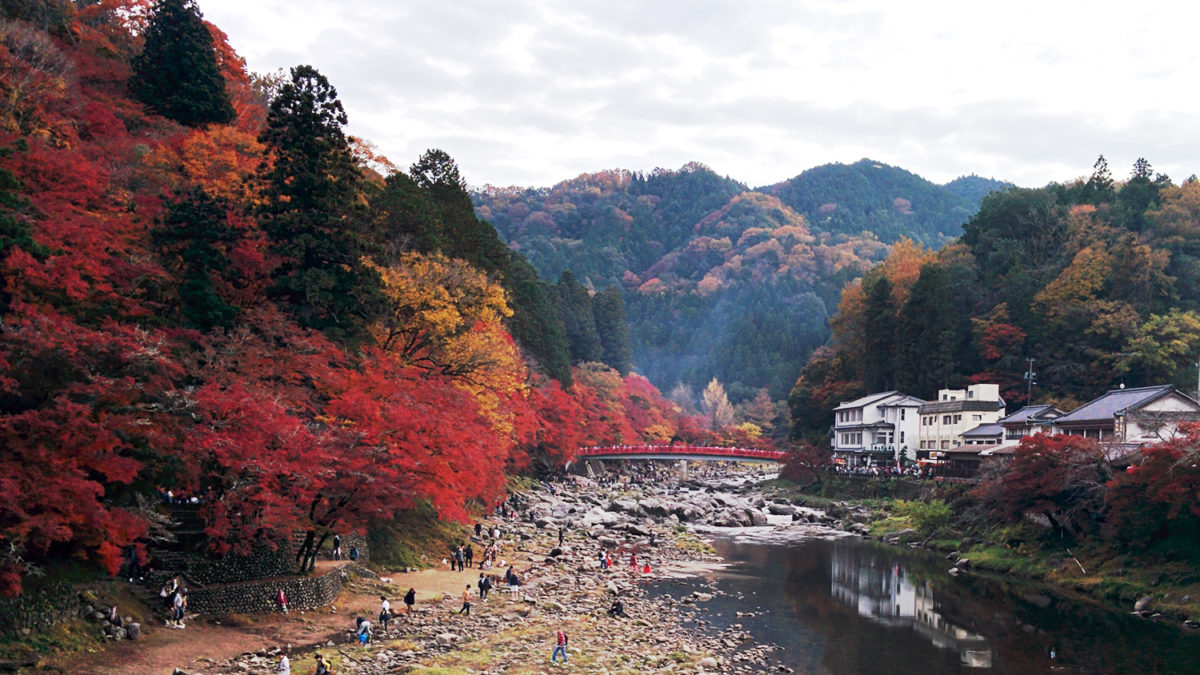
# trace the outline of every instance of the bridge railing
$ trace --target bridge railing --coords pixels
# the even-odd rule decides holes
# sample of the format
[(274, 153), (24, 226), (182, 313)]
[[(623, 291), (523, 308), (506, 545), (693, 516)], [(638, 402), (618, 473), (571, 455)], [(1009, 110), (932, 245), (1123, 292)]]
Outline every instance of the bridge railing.
[(783, 460), (784, 451), (733, 447), (698, 446), (684, 445), (623, 445), (621, 446), (595, 446), (578, 449), (577, 457), (624, 455), (645, 455), (649, 454), (662, 455), (698, 455), (727, 457), (731, 459), (744, 458)]

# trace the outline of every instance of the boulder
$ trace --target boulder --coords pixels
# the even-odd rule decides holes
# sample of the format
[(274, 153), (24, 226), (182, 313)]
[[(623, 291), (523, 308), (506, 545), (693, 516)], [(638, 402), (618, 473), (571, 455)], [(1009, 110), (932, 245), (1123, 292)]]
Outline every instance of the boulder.
[(1139, 613), (1152, 610), (1153, 606), (1153, 600), (1148, 596), (1143, 596), (1137, 600), (1134, 605), (1134, 611)]
[(142, 636), (142, 628), (140, 623), (132, 622), (126, 628), (127, 638), (131, 640), (139, 640)]
[(745, 512), (751, 521), (750, 524), (754, 526), (763, 526), (768, 524), (766, 515), (756, 509), (746, 509)]
[(772, 503), (767, 508), (768, 512), (774, 515), (787, 515), (792, 516), (796, 514), (796, 508), (788, 504), (784, 504)]
[(706, 657), (699, 660), (696, 665), (701, 669), (714, 670), (719, 668), (719, 663), (714, 657)]
[(457, 634), (447, 632), (436, 635), (436, 640), (439, 645), (451, 645), (458, 642), (461, 637)]

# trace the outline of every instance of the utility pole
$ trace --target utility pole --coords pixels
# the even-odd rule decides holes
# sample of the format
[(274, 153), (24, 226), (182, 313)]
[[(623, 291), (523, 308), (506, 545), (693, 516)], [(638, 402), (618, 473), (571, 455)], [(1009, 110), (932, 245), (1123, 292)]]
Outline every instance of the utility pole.
[[(1031, 393), (1033, 384), (1036, 384), (1035, 380), (1036, 374), (1033, 367), (1035, 360), (1033, 357), (1027, 357), (1028, 366), (1023, 378), (1027, 381), (1027, 398), (1026, 405), (1032, 404), (1032, 397)], [(1200, 381), (1200, 374), (1198, 374), (1198, 381)], [(1200, 367), (1200, 361), (1198, 361), (1198, 367)]]

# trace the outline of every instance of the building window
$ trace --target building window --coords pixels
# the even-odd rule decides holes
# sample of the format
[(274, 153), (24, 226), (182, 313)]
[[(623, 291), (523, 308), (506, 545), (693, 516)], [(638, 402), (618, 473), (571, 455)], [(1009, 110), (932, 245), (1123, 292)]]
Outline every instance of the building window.
[(941, 449), (949, 449), (950, 445), (950, 442), (946, 440), (942, 440), (944, 441), (941, 441)]
[(900, 445), (905, 443), (905, 432), (900, 430), (899, 435), (899, 441)]
[(962, 415), (961, 414), (957, 414), (955, 415), (954, 416), (953, 422), (954, 424), (958, 424), (960, 423), (962, 419)]
[(905, 420), (906, 409), (904, 408), (900, 408), (899, 413), (899, 417), (901, 421)]
[(973, 414), (972, 416), (972, 420), (975, 421), (981, 421), (982, 417), (982, 415), (978, 414)]
[(949, 425), (951, 424), (952, 416), (950, 415), (944, 415), (942, 419), (942, 424), (945, 425)]

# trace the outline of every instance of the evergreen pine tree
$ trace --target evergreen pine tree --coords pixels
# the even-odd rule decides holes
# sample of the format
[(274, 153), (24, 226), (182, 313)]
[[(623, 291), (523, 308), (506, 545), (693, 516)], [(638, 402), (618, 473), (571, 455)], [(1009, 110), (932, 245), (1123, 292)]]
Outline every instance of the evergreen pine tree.
[(360, 262), (369, 244), (365, 219), (358, 207), (363, 176), (354, 161), (342, 129), (347, 120), (334, 87), (313, 67), (305, 65), (291, 69), (291, 80), (282, 85), (270, 105), (267, 124), (260, 138), (272, 152), (274, 162), (265, 164), (260, 175), (264, 183), (261, 222), (282, 262), (275, 270), (271, 295), (303, 325), (321, 330), (333, 338), (355, 344), (367, 338), (366, 327), (382, 307), (381, 283), (377, 274)]
[(224, 124), (232, 121), (235, 116), (217, 61), (213, 41), (194, 0), (158, 0), (146, 29), (143, 51), (134, 59), (131, 87), (135, 96), (156, 112), (185, 125), (195, 127), (210, 123)]
[(867, 297), (865, 307), (865, 351), (863, 357), (863, 382), (869, 392), (881, 392), (892, 388), (895, 344), (896, 313), (892, 297), (892, 285), (886, 276), (881, 276), (867, 288)]
[(594, 296), (593, 303), (596, 326), (602, 347), (603, 362), (616, 370), (623, 376), (628, 374), (632, 367), (632, 349), (628, 324), (626, 320), (624, 300), (617, 286), (612, 286)]
[(537, 274), (536, 270), (521, 255), (512, 252), (508, 272), (504, 279), (504, 283), (515, 311), (508, 321), (508, 326), (514, 338), (545, 370), (548, 375), (569, 387), (572, 383), (568, 343), (552, 297), (553, 291)]
[(179, 260), (183, 268), (179, 297), (182, 314), (189, 325), (203, 330), (231, 326), (238, 311), (226, 303), (215, 290), (211, 276), (228, 267), (228, 260), (219, 247), (237, 240), (237, 232), (227, 224), (226, 210), (223, 204), (197, 188), (169, 206), (162, 227), (155, 231), (155, 239), (168, 255)]
[(602, 347), (596, 325), (591, 297), (588, 291), (570, 271), (564, 271), (556, 286), (559, 314), (563, 321), (572, 363), (599, 361), (603, 358)]
[(923, 266), (908, 299), (900, 311), (897, 322), (895, 357), (896, 388), (920, 397), (932, 397), (939, 388), (959, 385), (963, 375), (963, 366), (969, 356), (970, 332), (965, 310), (961, 308), (941, 266), (934, 262)]

